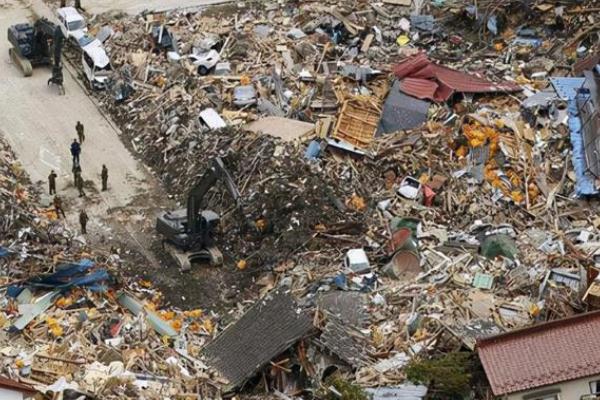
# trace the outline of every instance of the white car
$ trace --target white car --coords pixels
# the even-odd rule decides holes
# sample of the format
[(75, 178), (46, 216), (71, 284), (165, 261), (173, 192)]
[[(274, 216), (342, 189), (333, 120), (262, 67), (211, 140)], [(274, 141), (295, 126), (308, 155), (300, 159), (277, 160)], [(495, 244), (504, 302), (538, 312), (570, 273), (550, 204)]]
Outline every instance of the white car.
[(219, 61), (220, 57), (219, 53), (215, 50), (210, 50), (206, 52), (198, 53), (194, 52), (188, 56), (192, 62), (197, 68), (198, 74), (203, 75), (207, 75), (212, 68), (214, 68)]
[(89, 84), (93, 89), (98, 90), (106, 89), (108, 80), (112, 71), (110, 60), (102, 46), (89, 46), (89, 45), (83, 48), (82, 57), (83, 70)]
[(88, 30), (85, 18), (73, 7), (65, 7), (57, 9), (57, 16), (62, 30), (65, 37), (78, 43), (81, 37), (83, 37)]

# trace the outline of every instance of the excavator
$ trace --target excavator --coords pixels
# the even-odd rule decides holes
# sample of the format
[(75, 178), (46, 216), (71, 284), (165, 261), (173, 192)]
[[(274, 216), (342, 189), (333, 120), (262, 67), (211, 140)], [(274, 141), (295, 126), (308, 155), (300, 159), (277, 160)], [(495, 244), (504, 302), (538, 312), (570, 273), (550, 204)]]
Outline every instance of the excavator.
[(156, 231), (163, 236), (163, 243), (179, 264), (183, 271), (189, 270), (193, 262), (207, 261), (214, 266), (222, 265), (223, 256), (219, 249), (214, 245), (214, 234), (220, 220), (220, 216), (212, 210), (200, 210), (202, 200), (206, 193), (220, 180), (224, 183), (226, 188), (236, 203), (237, 208), (241, 210), (242, 205), (241, 196), (236, 185), (220, 157), (211, 160), (210, 166), (196, 185), (188, 192), (186, 208), (163, 213), (157, 217), (156, 226)]
[(64, 91), (63, 86), (63, 77), (61, 57), (62, 49), (64, 41), (64, 36), (60, 27), (45, 18), (40, 18), (34, 24), (26, 23), (13, 25), (8, 28), (8, 39), (13, 47), (9, 49), (9, 54), (14, 63), (21, 69), (25, 77), (31, 76), (33, 72), (33, 67), (41, 65), (52, 65), (52, 76), (48, 81), (48, 85), (55, 84)]

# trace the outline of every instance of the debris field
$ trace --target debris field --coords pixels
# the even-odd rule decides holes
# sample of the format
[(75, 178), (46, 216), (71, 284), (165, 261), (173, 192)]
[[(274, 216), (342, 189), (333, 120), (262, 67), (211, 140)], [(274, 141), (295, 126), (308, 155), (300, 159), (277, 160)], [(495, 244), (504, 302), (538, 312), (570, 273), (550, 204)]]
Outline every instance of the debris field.
[[(340, 379), (373, 399), (411, 394), (415, 398), (439, 398), (430, 382), (409, 382), (406, 370), (417, 362), (457, 352), (473, 353), (480, 338), (582, 313), (600, 307), (600, 240), (597, 196), (600, 192), (600, 165), (597, 158), (600, 114), (600, 13), (592, 1), (473, 2), (456, 0), (308, 1), (234, 2), (195, 10), (88, 16), (90, 35), (111, 31), (103, 43), (113, 68), (106, 89), (89, 92), (121, 130), (124, 143), (147, 165), (182, 208), (190, 191), (216, 156), (222, 158), (241, 194), (240, 208), (220, 185), (209, 191), (201, 206), (222, 216), (214, 241), (224, 256), (223, 266), (194, 265), (191, 272), (180, 272), (164, 253), (159, 256), (182, 288), (164, 287), (158, 271), (136, 275), (124, 266), (135, 261), (116, 252), (83, 245), (38, 200), (38, 191), (4, 142), (0, 142), (0, 262), (3, 273), (0, 303), (2, 374), (45, 393), (45, 398), (160, 399), (276, 398), (283, 399), (348, 398)], [(195, 286), (209, 267), (220, 280), (215, 287)], [(485, 383), (470, 386), (470, 398), (491, 398)], [(185, 306), (193, 297), (216, 299), (201, 309)], [(76, 49), (69, 49), (67, 60), (78, 68)], [(162, 253), (157, 234), (151, 249)]]

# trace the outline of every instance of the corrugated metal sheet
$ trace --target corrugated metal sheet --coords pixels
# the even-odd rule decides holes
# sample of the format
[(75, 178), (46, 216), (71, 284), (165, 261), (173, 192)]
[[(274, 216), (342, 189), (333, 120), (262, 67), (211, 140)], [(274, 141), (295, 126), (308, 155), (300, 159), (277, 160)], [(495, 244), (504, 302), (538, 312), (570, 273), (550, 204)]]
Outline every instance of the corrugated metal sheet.
[(411, 57), (397, 65), (394, 69), (394, 73), (397, 78), (401, 79), (412, 74), (414, 72), (420, 70), (431, 63), (425, 53), (420, 53), (412, 57)]
[(430, 99), (437, 100), (436, 92), (440, 86), (434, 81), (424, 79), (410, 78), (406, 78), (399, 82), (399, 89), (403, 92), (419, 99)]
[(515, 92), (522, 89), (516, 84), (509, 82), (502, 82), (496, 83), (472, 74), (465, 73), (434, 64), (433, 67), (436, 78), (444, 84), (458, 92), (473, 93)]
[(405, 93), (420, 99), (430, 99), (436, 101), (447, 101), (454, 92), (470, 93), (489, 93), (514, 92), (522, 90), (519, 86), (510, 82), (495, 83), (473, 74), (469, 74), (451, 69), (437, 64), (429, 60), (425, 54), (421, 53), (404, 61), (395, 67), (394, 72), (400, 81), (400, 89)]
[(427, 395), (428, 389), (427, 387), (420, 385), (403, 384), (398, 386), (383, 387), (370, 389), (366, 389), (367, 393), (371, 395), (373, 400), (421, 400)]
[(573, 152), (572, 157), (572, 162), (576, 173), (575, 192), (577, 196), (597, 195), (599, 193), (595, 186), (595, 181), (594, 177), (589, 171), (587, 167), (584, 140), (582, 130), (582, 123), (577, 105), (577, 101), (573, 99), (568, 101), (568, 111), (569, 117), (568, 124), (570, 132), (570, 138)]
[(585, 81), (585, 78), (568, 78), (562, 77), (558, 78), (552, 77), (554, 78), (550, 78), (550, 82), (561, 99), (565, 100), (569, 100), (573, 99), (577, 96), (577, 92), (583, 85)]
[(600, 77), (598, 77), (591, 71), (584, 71), (585, 79), (582, 96), (578, 96), (576, 99), (582, 122), (582, 131), (584, 142), (585, 157), (587, 166), (589, 170), (596, 178), (600, 177)]

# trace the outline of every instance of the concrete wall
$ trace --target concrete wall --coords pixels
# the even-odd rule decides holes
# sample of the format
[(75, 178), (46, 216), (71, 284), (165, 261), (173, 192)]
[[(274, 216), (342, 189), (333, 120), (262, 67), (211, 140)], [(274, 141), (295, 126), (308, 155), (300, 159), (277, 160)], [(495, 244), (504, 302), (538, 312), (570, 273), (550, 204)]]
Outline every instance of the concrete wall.
[(551, 389), (560, 389), (559, 396), (560, 400), (579, 400), (581, 396), (591, 394), (589, 382), (600, 380), (600, 375), (592, 376), (576, 380), (565, 382), (559, 384), (546, 386), (534, 389), (535, 390), (525, 391), (509, 395), (504, 399), (509, 400), (523, 400), (523, 397), (538, 392)]
[(23, 400), (23, 394), (19, 392), (6, 389), (2, 388), (0, 388), (0, 399), (3, 400)]

